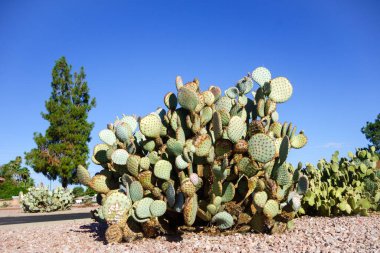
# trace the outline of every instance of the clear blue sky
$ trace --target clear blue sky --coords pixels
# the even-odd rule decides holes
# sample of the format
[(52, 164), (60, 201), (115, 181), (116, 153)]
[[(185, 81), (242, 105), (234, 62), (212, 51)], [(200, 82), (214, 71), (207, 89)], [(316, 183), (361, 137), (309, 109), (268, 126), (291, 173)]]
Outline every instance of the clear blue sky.
[[(380, 62), (380, 2), (376, 0), (356, 1), (343, 0), (305, 1), (92, 1), (34, 1), (0, 0), (0, 165), (34, 147), (33, 132), (44, 132), (48, 125), (40, 116), (40, 112), (45, 110), (44, 103), (50, 96), (51, 69), (58, 58), (64, 55), (75, 71), (84, 65), (91, 95), (97, 98), (97, 107), (90, 112), (90, 120), (95, 122), (90, 149), (99, 141), (97, 133), (118, 115), (129, 114), (145, 115), (163, 104), (163, 97), (167, 91), (175, 91), (174, 80), (178, 73), (186, 80), (198, 77), (204, 90), (213, 83), (224, 89), (232, 85), (245, 74), (258, 66), (268, 67), (274, 76), (286, 76), (293, 83), (294, 91), (291, 100), (279, 106), (280, 121), (291, 121), (306, 132), (309, 139), (307, 146), (300, 150), (292, 150), (289, 160), (294, 163), (298, 161), (315, 162), (322, 157), (329, 157), (334, 150), (340, 150), (342, 155), (357, 147), (362, 147), (369, 144), (359, 129), (368, 121), (373, 121), (379, 112), (380, 84), (379, 80)], [(33, 173), (36, 182), (46, 181), (43, 176)], [(93, 174), (100, 169), (92, 164), (89, 170)]]

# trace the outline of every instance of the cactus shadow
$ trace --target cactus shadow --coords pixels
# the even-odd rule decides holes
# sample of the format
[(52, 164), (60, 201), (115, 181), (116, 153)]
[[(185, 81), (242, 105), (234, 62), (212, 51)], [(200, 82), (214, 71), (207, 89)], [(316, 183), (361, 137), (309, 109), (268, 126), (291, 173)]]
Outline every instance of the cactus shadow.
[(86, 233), (91, 235), (89, 236), (95, 239), (95, 241), (99, 241), (105, 244), (105, 235), (106, 227), (108, 227), (104, 224), (98, 223), (89, 223), (91, 224), (82, 225), (76, 230), (71, 230), (78, 233)]

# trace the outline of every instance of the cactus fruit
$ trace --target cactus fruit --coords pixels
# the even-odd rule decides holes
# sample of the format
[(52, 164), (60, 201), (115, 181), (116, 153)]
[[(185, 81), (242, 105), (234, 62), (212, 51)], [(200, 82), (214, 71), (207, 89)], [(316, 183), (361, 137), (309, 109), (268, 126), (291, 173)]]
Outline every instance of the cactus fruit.
[[(198, 79), (184, 84), (181, 77), (176, 77), (176, 92), (169, 92), (164, 97), (165, 110), (161, 108), (141, 118), (126, 115), (107, 126), (99, 135), (103, 143), (95, 146), (92, 161), (103, 168), (102, 172), (91, 178), (86, 169), (78, 166), (77, 174), (80, 181), (100, 193), (99, 203), (102, 207), (94, 213), (94, 218), (111, 226), (117, 225), (122, 230), (110, 230), (109, 241), (120, 241), (120, 231), (125, 241), (131, 241), (142, 236), (153, 237), (165, 232), (164, 225), (166, 221), (172, 227), (183, 226), (203, 226), (214, 223), (219, 230), (234, 229), (238, 231), (283, 232), (300, 207), (301, 198), (308, 195), (308, 183), (300, 168), (295, 169), (285, 161), (291, 148), (302, 148), (308, 140), (302, 131), (298, 134), (291, 123), (280, 123), (277, 111), (279, 104), (289, 99), (293, 91), (291, 84), (286, 78), (280, 77), (272, 79), (271, 73), (265, 68), (259, 67), (251, 74), (242, 78), (222, 95), (220, 88), (212, 85), (203, 93)], [(366, 203), (354, 200), (358, 206), (365, 206)], [(260, 86), (253, 93), (254, 82)], [(367, 165), (360, 170), (369, 171)], [(374, 188), (373, 184), (368, 183), (369, 188)], [(180, 214), (184, 219), (177, 219)], [(251, 91), (254, 97), (249, 98)]]

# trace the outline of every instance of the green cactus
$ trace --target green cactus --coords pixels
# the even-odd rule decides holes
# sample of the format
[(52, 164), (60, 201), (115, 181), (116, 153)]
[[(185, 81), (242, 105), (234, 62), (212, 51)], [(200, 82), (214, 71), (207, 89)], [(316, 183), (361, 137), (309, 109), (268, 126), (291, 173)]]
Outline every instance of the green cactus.
[[(94, 212), (94, 218), (112, 224), (116, 223), (124, 234), (124, 240), (131, 241), (142, 235), (147, 237), (156, 236), (161, 232), (165, 233), (164, 224), (174, 227), (184, 225), (188, 226), (214, 224), (221, 230), (233, 228), (246, 231), (251, 229), (262, 232), (283, 232), (299, 210), (303, 194), (310, 203), (314, 202), (331, 212), (331, 207), (308, 192), (308, 183), (299, 168), (295, 169), (285, 161), (291, 148), (301, 148), (306, 144), (307, 138), (302, 131), (298, 134), (291, 123), (280, 124), (277, 109), (279, 104), (289, 99), (292, 94), (292, 86), (286, 78), (280, 77), (272, 79), (270, 71), (260, 66), (250, 75), (243, 77), (223, 95), (219, 87), (211, 86), (202, 93), (198, 79), (184, 84), (181, 77), (176, 78), (177, 93), (169, 92), (164, 97), (164, 103), (168, 110), (160, 108), (144, 117), (125, 116), (108, 125), (99, 135), (103, 143), (95, 146), (92, 161), (103, 167), (102, 172), (91, 178), (85, 168), (78, 168), (77, 174), (80, 181), (100, 193), (99, 203), (102, 207), (100, 211)], [(367, 202), (351, 198), (347, 203), (354, 203), (357, 211), (364, 212)], [(355, 166), (355, 171), (360, 171), (360, 176), (374, 173), (369, 167), (370, 162), (365, 162), (366, 167)], [(252, 90), (254, 81), (259, 84), (259, 88), (252, 92), (253, 98), (248, 97)], [(131, 222), (143, 230), (131, 231)], [(119, 241), (119, 236), (110, 236), (111, 240)], [(374, 188), (373, 183), (368, 182), (366, 188)], [(365, 187), (356, 177), (358, 187)], [(368, 158), (368, 154), (362, 152), (361, 156)], [(178, 219), (178, 215), (183, 215), (183, 219)]]

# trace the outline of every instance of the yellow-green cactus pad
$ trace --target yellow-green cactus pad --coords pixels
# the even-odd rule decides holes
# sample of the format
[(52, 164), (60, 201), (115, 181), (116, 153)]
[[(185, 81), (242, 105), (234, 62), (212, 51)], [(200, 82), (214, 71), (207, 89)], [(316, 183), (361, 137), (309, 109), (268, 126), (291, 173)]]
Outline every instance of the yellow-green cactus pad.
[(181, 170), (186, 169), (188, 167), (189, 163), (186, 161), (185, 160), (182, 156), (183, 155), (180, 155), (176, 157), (175, 162), (176, 167)]
[(252, 76), (253, 80), (261, 86), (265, 86), (263, 85), (271, 80), (271, 74), (269, 70), (264, 67), (258, 67), (252, 72)]
[(270, 82), (270, 89), (271, 91), (269, 95), (269, 98), (278, 103), (286, 102), (291, 96), (293, 91), (293, 88), (291, 84), (287, 78), (283, 77), (279, 77), (272, 79)]
[(88, 185), (94, 190), (99, 193), (108, 193), (110, 190), (106, 182), (107, 181), (107, 177), (105, 175), (97, 174), (99, 175), (95, 175), (91, 180)]
[(259, 162), (265, 163), (270, 161), (274, 158), (276, 150), (276, 147), (274, 141), (268, 136), (264, 134), (259, 133), (252, 136), (248, 142), (248, 152), (251, 157), (255, 160)]
[(144, 136), (155, 138), (160, 136), (162, 124), (161, 120), (159, 116), (155, 114), (150, 114), (141, 119), (140, 124), (140, 130)]
[(112, 146), (116, 141), (116, 137), (113, 131), (112, 131), (108, 129), (104, 129), (99, 132), (99, 138), (106, 144)]
[(293, 148), (298, 149), (304, 147), (307, 143), (307, 139), (306, 134), (305, 136), (303, 132), (301, 132), (297, 135), (293, 135), (291, 139), (290, 140), (291, 145)]
[(163, 215), (166, 211), (167, 207), (165, 202), (161, 200), (154, 200), (151, 204), (149, 208), (150, 212), (152, 217), (159, 217)]
[(130, 126), (126, 123), (125, 122), (121, 122), (120, 124), (115, 127), (115, 134), (118, 139), (122, 142), (125, 142), (129, 140), (132, 136), (132, 130)]
[(276, 104), (273, 100), (269, 99), (267, 101), (266, 99), (265, 106), (265, 110), (264, 108), (265, 115), (271, 115), (276, 109)]
[(129, 155), (127, 151), (123, 149), (118, 149), (114, 151), (111, 156), (112, 160), (113, 163), (119, 165), (126, 165)]
[(235, 187), (232, 182), (228, 183), (226, 181), (223, 185), (222, 202), (226, 203), (227, 202), (232, 201), (235, 195)]
[(78, 179), (80, 183), (84, 185), (88, 185), (90, 183), (91, 179), (90, 175), (87, 169), (81, 165), (80, 164), (77, 168), (77, 172), (76, 174)]
[(148, 157), (142, 157), (140, 160), (140, 168), (143, 170), (148, 170), (150, 166), (150, 161)]
[(132, 201), (135, 202), (141, 200), (143, 197), (144, 191), (142, 186), (140, 182), (138, 181), (134, 181), (130, 184), (129, 189), (129, 193)]
[(210, 91), (204, 91), (202, 94), (202, 95), (204, 99), (204, 101), (207, 106), (211, 106), (215, 101), (215, 99), (214, 94)]
[(228, 137), (233, 143), (237, 143), (245, 134), (246, 126), (244, 121), (238, 116), (233, 116), (230, 121), (227, 130)]
[(194, 145), (196, 149), (195, 152), (196, 155), (200, 157), (207, 157), (209, 153), (212, 144), (211, 137), (207, 134), (203, 134), (198, 136), (197, 136), (194, 141)]
[(234, 87), (232, 87), (228, 88), (225, 92), (225, 95), (229, 97), (230, 99), (234, 99), (238, 97), (239, 96), (239, 92), (238, 88)]
[(279, 205), (277, 201), (271, 199), (267, 201), (264, 207), (263, 212), (266, 217), (271, 219), (275, 217), (275, 216), (279, 214), (280, 210), (279, 209)]
[(164, 98), (164, 102), (167, 108), (171, 110), (175, 110), (177, 106), (177, 99), (176, 95), (172, 92), (170, 92), (166, 94)]
[(170, 155), (177, 156), (181, 154), (182, 154), (183, 150), (183, 144), (177, 140), (172, 138), (169, 138), (166, 144), (167, 146), (167, 150), (169, 154)]
[(154, 175), (158, 178), (165, 180), (169, 180), (170, 179), (170, 175), (172, 168), (172, 166), (170, 162), (165, 160), (160, 160), (155, 164), (154, 169)]
[(128, 212), (132, 205), (131, 200), (123, 193), (117, 191), (113, 191), (106, 195), (107, 196), (102, 206), (102, 212), (107, 222), (111, 224), (116, 224), (120, 222), (120, 220), (124, 218), (123, 216)]
[(215, 109), (218, 111), (224, 109), (228, 112), (231, 110), (232, 106), (232, 102), (233, 100), (226, 96), (224, 96), (220, 98), (215, 104)]
[(128, 172), (132, 175), (136, 177), (138, 176), (139, 170), (140, 157), (137, 155), (130, 155), (126, 163)]
[(198, 206), (198, 198), (196, 194), (193, 197), (189, 198), (187, 198), (185, 203), (184, 205), (183, 212), (185, 224), (188, 226), (190, 226), (195, 222)]
[(179, 89), (178, 94), (178, 101), (181, 106), (186, 109), (190, 111), (194, 111), (199, 102), (199, 98), (198, 94), (194, 91), (186, 87), (183, 87)]
[(181, 191), (185, 196), (186, 197), (191, 197), (195, 195), (196, 189), (193, 183), (192, 183), (188, 178), (181, 182), (181, 188), (180, 186)]
[(265, 205), (268, 199), (268, 196), (266, 192), (264, 191), (261, 191), (254, 193), (253, 198), (254, 202), (258, 207), (263, 208), (264, 208)]
[(218, 213), (212, 218), (211, 223), (216, 223), (217, 226), (221, 229), (227, 229), (233, 226), (234, 223), (233, 218), (228, 212), (224, 211)]
[(109, 160), (107, 156), (107, 150), (109, 150), (109, 146), (106, 144), (98, 144), (94, 147), (92, 160), (95, 164), (99, 165), (101, 164), (105, 164), (110, 161)]
[(259, 170), (260, 169), (251, 159), (247, 157), (244, 157), (238, 162), (237, 167), (238, 171), (250, 178), (251, 177), (255, 175)]
[(135, 212), (138, 218), (143, 219), (151, 217), (150, 206), (154, 201), (152, 198), (146, 197), (137, 202), (137, 206), (136, 207)]

